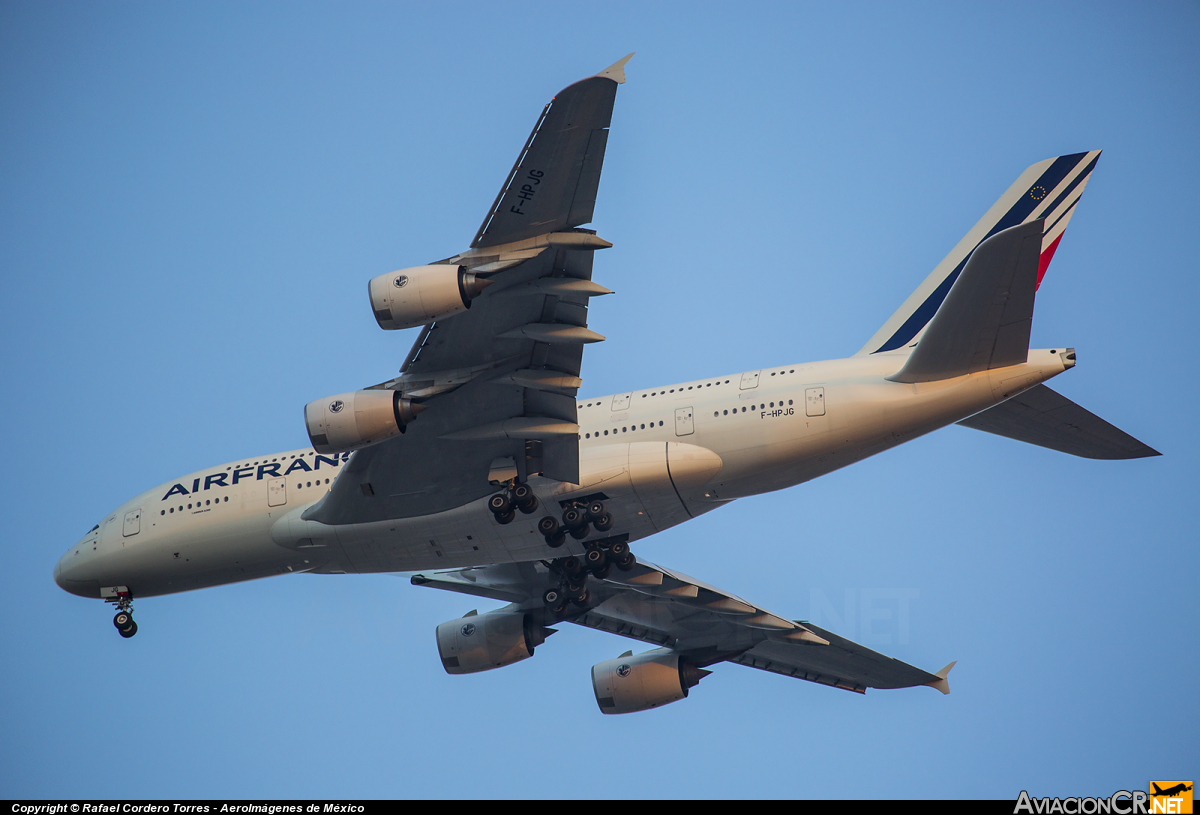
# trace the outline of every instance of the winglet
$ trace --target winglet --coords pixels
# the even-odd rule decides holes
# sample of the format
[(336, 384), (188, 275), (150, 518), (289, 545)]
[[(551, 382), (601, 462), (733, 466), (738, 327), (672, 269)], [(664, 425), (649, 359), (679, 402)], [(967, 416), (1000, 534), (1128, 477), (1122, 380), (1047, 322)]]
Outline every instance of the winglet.
[(625, 79), (624, 66), (635, 54), (631, 53), (594, 76), (612, 79), (618, 84), (625, 84)]
[(934, 675), (938, 677), (937, 681), (927, 683), (927, 686), (937, 689), (944, 695), (949, 694), (948, 674), (955, 666), (958, 661), (953, 661), (939, 671)]

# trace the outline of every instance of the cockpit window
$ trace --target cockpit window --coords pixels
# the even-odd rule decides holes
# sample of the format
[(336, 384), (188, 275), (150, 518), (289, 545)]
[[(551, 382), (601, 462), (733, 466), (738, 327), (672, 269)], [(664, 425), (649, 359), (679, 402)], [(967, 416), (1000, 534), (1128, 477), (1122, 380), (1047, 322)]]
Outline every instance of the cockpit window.
[(91, 530), (90, 529), (88, 534), (95, 531), (99, 529), (99, 524), (97, 524)]

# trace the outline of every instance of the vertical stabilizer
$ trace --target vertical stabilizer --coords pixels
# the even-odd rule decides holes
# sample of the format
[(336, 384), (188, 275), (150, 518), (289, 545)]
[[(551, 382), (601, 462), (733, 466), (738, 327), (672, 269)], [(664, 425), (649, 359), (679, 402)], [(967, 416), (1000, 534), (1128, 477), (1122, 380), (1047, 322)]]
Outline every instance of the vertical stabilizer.
[(975, 250), (986, 239), (1004, 230), (1040, 219), (1045, 222), (1039, 256), (1037, 286), (1041, 281), (1100, 155), (1098, 150), (1048, 159), (1029, 166), (856, 355), (865, 355), (907, 348), (918, 340), (947, 296)]

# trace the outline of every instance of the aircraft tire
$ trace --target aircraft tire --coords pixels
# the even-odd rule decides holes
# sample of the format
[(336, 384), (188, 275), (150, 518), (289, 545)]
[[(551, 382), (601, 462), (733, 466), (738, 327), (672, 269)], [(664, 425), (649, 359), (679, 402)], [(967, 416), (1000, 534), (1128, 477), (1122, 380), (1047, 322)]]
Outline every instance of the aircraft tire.
[(566, 535), (563, 531), (557, 531), (554, 535), (545, 537), (547, 545), (553, 548), (559, 548), (565, 541)]
[(614, 521), (613, 517), (610, 513), (606, 512), (601, 515), (593, 519), (593, 525), (597, 532), (605, 532), (612, 528)]
[(630, 551), (628, 543), (624, 542), (619, 542), (612, 544), (609, 548), (609, 554), (611, 558), (618, 559)]
[(518, 507), (521, 513), (528, 515), (537, 511), (539, 507), (539, 502), (536, 496), (531, 493), (530, 496), (530, 501), (526, 504), (519, 504)]
[(624, 555), (616, 559), (616, 565), (619, 570), (624, 571), (630, 571), (636, 563), (636, 557), (630, 552), (626, 552)]
[(125, 611), (120, 611), (114, 616), (113, 623), (118, 630), (122, 630), (129, 627), (133, 620), (133, 619), (130, 613)]
[(494, 516), (497, 522), (502, 525), (506, 525), (512, 522), (515, 517), (515, 510), (510, 508), (507, 512), (500, 514), (495, 514)]
[(590, 598), (590, 592), (586, 589), (584, 589), (581, 594), (571, 599), (571, 603), (579, 607), (586, 607)]
[(563, 593), (558, 589), (552, 588), (543, 593), (543, 600), (544, 604), (551, 607), (555, 607), (561, 603), (563, 599)]
[(498, 516), (507, 512), (511, 507), (511, 501), (509, 497), (506, 493), (497, 493), (490, 498), (488, 504), (489, 510)]
[(124, 638), (132, 638), (137, 632), (138, 628), (136, 623), (131, 619), (128, 627), (126, 628), (119, 629), (120, 635)]
[(590, 520), (595, 520), (606, 514), (606, 507), (603, 501), (597, 500), (589, 503), (587, 510), (587, 515)]
[(584, 539), (589, 534), (590, 530), (587, 523), (583, 523), (581, 526), (570, 528), (569, 532), (573, 538), (580, 540)]
[(539, 532), (548, 538), (555, 535), (559, 532), (559, 524), (557, 520), (551, 516), (544, 516), (538, 523), (538, 528)]
[(611, 563), (606, 562), (602, 566), (592, 569), (592, 576), (598, 579), (603, 580), (607, 578), (611, 571)]
[(601, 567), (607, 562), (607, 558), (603, 550), (598, 548), (589, 549), (585, 555), (585, 561), (588, 567), (593, 570)]

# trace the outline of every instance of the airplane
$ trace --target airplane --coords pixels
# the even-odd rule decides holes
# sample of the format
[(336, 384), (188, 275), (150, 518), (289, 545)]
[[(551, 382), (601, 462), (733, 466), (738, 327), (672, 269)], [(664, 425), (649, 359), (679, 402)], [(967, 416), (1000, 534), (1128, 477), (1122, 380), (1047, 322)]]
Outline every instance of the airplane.
[(587, 626), (653, 645), (592, 667), (593, 691), (605, 715), (642, 711), (683, 699), (720, 662), (730, 662), (851, 691), (926, 686), (948, 693), (951, 664), (932, 674), (638, 556), (630, 546), (740, 498), (793, 487), (954, 423), (1083, 457), (1121, 460), (1159, 454), (1043, 384), (1077, 364), (1073, 347), (1029, 348), (1035, 294), (1099, 157), (1099, 150), (1055, 157), (1028, 167), (858, 352), (843, 359), (779, 365), (581, 398), (583, 347), (606, 339), (589, 326), (589, 301), (612, 292), (592, 278), (595, 253), (612, 246), (591, 228), (615, 97), (631, 54), (598, 74), (567, 86), (546, 105), (469, 248), (449, 258), (377, 276), (368, 283), (371, 310), (381, 330), (422, 328), (398, 375), (378, 384), (310, 402), (303, 410), (311, 447), (248, 457), (200, 470), (145, 491), (113, 510), (57, 561), (53, 578), (66, 592), (114, 604), (119, 635), (134, 637), (133, 600), (281, 574), (404, 573), (416, 584), (505, 603), (437, 626), (438, 655), (450, 675), (489, 670), (529, 658), (561, 622)]
[(1170, 787), (1165, 790), (1161, 789), (1156, 783), (1152, 782), (1154, 790), (1151, 794), (1152, 798), (1161, 796), (1172, 797), (1178, 796), (1180, 793), (1192, 790), (1193, 786), (1182, 782)]

